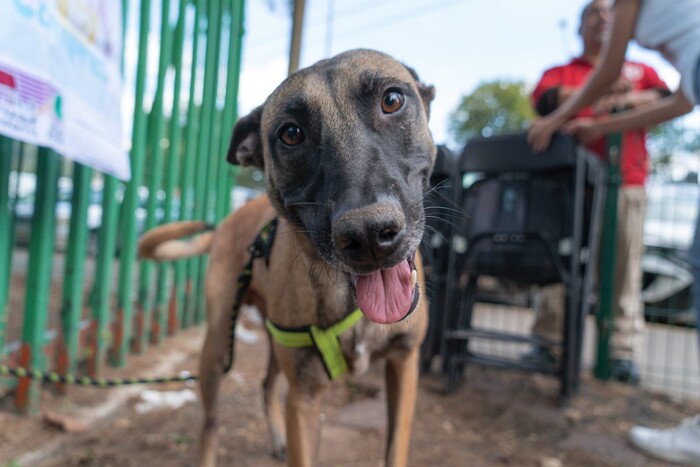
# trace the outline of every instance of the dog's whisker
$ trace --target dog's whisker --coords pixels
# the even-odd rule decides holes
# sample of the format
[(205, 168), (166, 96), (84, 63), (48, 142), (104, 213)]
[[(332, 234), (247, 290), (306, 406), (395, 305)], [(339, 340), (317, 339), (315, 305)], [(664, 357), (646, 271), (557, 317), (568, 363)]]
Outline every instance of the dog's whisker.
[[(439, 235), (444, 241), (447, 238), (445, 234), (441, 231), (434, 227), (426, 224), (425, 229), (427, 232)], [(427, 238), (424, 236), (421, 241), (427, 241)]]
[[(461, 211), (461, 206), (455, 202), (452, 198), (447, 196), (441, 192), (434, 192), (436, 196), (434, 198), (438, 198), (429, 202), (427, 207), (433, 207), (431, 206), (442, 207), (450, 207), (458, 211)], [(429, 196), (424, 196), (423, 199), (424, 205), (428, 197)], [(436, 200), (440, 202), (440, 204), (436, 204)]]
[[(440, 217), (426, 217), (426, 219), (436, 219), (446, 224), (452, 228), (451, 230), (455, 230), (459, 231), (462, 228), (457, 223), (450, 221)], [(426, 228), (436, 229), (436, 227), (428, 224), (426, 224)]]
[(450, 193), (449, 197), (441, 190), (437, 187), (432, 188), (428, 191), (424, 192), (421, 197), (422, 201), (424, 202), (430, 198), (442, 200), (441, 201), (446, 204), (449, 204), (455, 207), (459, 207), (452, 198)]
[(302, 253), (306, 253), (306, 251), (302, 248), (300, 248), (296, 255), (293, 258), (287, 271), (287, 273), (285, 279), (284, 287), (285, 289), (290, 276), (294, 269), (294, 265), (299, 258), (301, 258)]
[(298, 229), (298, 230), (291, 229), (286, 231), (275, 234), (279, 237), (280, 236), (294, 234), (309, 234), (313, 233), (313, 231), (307, 230)]
[(452, 182), (452, 180), (448, 178), (443, 180), (442, 180), (436, 184), (429, 187), (428, 191), (423, 192), (423, 197), (424, 199), (431, 194), (444, 186)]
[(292, 207), (305, 206), (314, 206), (327, 207), (329, 203), (315, 202), (293, 202), (295, 203), (290, 203), (286, 205)]
[(455, 217), (459, 219), (463, 219), (467, 216), (462, 210), (453, 208), (446, 206), (431, 205), (424, 208), (425, 212), (441, 211), (442, 212), (449, 213), (450, 217)]

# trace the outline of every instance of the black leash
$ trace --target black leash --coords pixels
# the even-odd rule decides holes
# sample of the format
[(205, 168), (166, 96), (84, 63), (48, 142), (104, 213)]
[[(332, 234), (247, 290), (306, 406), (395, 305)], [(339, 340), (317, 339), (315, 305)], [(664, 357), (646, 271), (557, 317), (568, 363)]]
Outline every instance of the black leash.
[(106, 387), (112, 387), (143, 384), (161, 384), (175, 382), (179, 382), (196, 381), (198, 377), (187, 372), (181, 372), (179, 375), (167, 377), (117, 378), (108, 379), (104, 378), (96, 378), (85, 376), (76, 376), (68, 374), (65, 375), (52, 372), (33, 370), (21, 367), (9, 367), (5, 365), (0, 365), (0, 377), (29, 378), (36, 381), (42, 381), (48, 383), (58, 383), (70, 385)]
[[(34, 370), (22, 367), (11, 367), (0, 364), (0, 377), (29, 378), (33, 380), (59, 384), (102, 387), (113, 387), (144, 384), (162, 384), (174, 382), (182, 382), (195, 381), (200, 378), (185, 371), (178, 375), (165, 377), (117, 378), (108, 379), (104, 378), (95, 378), (87, 376), (76, 376), (68, 374), (60, 374), (50, 371)], [(276, 217), (261, 230), (253, 243), (248, 249), (251, 254), (251, 258), (239, 277), (237, 284), (236, 297), (233, 308), (231, 318), (228, 361), (224, 367), (224, 374), (228, 373), (233, 364), (234, 357), (235, 329), (240, 308), (244, 297), (250, 286), (254, 261), (259, 258), (264, 257), (267, 265), (269, 265), (269, 258), (276, 232), (278, 220)]]
[(235, 330), (240, 309), (242, 305), (242, 301), (249, 287), (252, 280), (253, 265), (255, 260), (264, 257), (267, 266), (269, 266), (269, 257), (275, 237), (279, 218), (275, 218), (262, 228), (254, 242), (248, 249), (251, 254), (250, 258), (243, 270), (237, 282), (237, 287), (236, 298), (234, 302), (230, 324), (229, 347), (229, 353), (227, 362), (224, 367), (223, 373), (226, 374), (231, 369), (234, 359)]

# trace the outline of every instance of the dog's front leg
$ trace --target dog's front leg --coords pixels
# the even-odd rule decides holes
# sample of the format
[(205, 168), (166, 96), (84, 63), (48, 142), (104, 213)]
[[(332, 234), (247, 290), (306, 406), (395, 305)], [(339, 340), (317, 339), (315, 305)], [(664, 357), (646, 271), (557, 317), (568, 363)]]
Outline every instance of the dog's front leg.
[(278, 387), (281, 382), (282, 373), (274, 353), (272, 342), (268, 340), (270, 356), (269, 357), (267, 374), (263, 383), (263, 387), (264, 403), (272, 449), (272, 455), (279, 460), (284, 460), (286, 456), (286, 443), (283, 411), (278, 396)]
[(288, 465), (294, 467), (310, 467), (316, 464), (320, 433), (320, 418), (321, 390), (313, 391), (302, 390), (297, 386), (290, 384), (286, 405), (286, 421)]
[(317, 463), (320, 432), (320, 415), (321, 397), (325, 389), (330, 383), (320, 359), (316, 357), (315, 351), (306, 349), (288, 349), (274, 344), (275, 352), (279, 365), (283, 369), (289, 383), (285, 409), (285, 422), (287, 437), (287, 455), (288, 465), (294, 467), (311, 467)]
[(388, 412), (388, 441), (386, 455), (386, 467), (399, 467), (407, 465), (411, 432), (418, 386), (418, 349), (415, 348), (399, 356), (391, 356), (387, 359), (386, 370), (386, 377)]
[(213, 322), (208, 327), (200, 359), (200, 376), (199, 383), (204, 412), (204, 419), (201, 437), (200, 458), (199, 467), (215, 467), (218, 448), (218, 428), (216, 407), (219, 393), (219, 386), (224, 375), (223, 368), (227, 353), (229, 334), (227, 326), (215, 325), (219, 323)]

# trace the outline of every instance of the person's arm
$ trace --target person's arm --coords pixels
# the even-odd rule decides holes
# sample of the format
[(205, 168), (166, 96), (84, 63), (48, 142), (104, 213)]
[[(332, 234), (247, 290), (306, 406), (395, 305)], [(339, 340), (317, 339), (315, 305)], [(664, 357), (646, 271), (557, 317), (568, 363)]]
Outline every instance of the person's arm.
[(585, 144), (595, 140), (606, 134), (626, 131), (639, 128), (650, 127), (690, 112), (694, 106), (679, 89), (674, 93), (662, 99), (657, 100), (645, 106), (599, 119), (579, 119), (569, 122), (562, 127), (565, 132), (575, 134), (580, 141)]
[(616, 0), (613, 7), (613, 15), (610, 36), (603, 48), (600, 60), (584, 85), (568, 99), (554, 112), (548, 116), (535, 120), (528, 133), (528, 141), (534, 152), (544, 151), (548, 146), (552, 136), (569, 118), (573, 116), (582, 108), (591, 104), (610, 87), (620, 74), (629, 40), (633, 37), (639, 6), (639, 0)]
[(575, 92), (576, 88), (572, 86), (561, 86), (558, 91), (558, 108), (571, 97)]
[(539, 98), (535, 100), (533, 106), (539, 117), (548, 115), (558, 108), (563, 102), (571, 96), (576, 88), (569, 86), (558, 85), (547, 89), (539, 94)]
[(631, 82), (622, 77), (617, 80), (623, 84), (627, 84), (626, 88), (619, 86), (614, 90), (598, 99), (593, 105), (594, 114), (599, 115), (615, 111), (628, 110), (649, 104), (659, 99), (669, 96), (671, 93), (667, 85), (653, 68), (643, 64), (630, 65), (641, 71), (641, 76), (633, 87)]
[(605, 95), (598, 99), (593, 105), (594, 114), (600, 115), (612, 112), (614, 110), (628, 110), (647, 105), (671, 94), (667, 89), (645, 89), (643, 90), (632, 90), (624, 93), (610, 94)]

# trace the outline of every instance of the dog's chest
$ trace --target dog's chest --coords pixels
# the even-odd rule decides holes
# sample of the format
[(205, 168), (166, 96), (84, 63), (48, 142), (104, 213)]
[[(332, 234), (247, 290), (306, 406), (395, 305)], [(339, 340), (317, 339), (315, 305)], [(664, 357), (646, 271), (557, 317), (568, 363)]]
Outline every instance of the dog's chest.
[(342, 351), (350, 373), (357, 375), (365, 373), (374, 359), (384, 357), (393, 352), (401, 353), (408, 351), (411, 347), (411, 342), (410, 334), (400, 332), (388, 333), (386, 328), (364, 319), (344, 335), (339, 337)]
[(348, 342), (343, 343), (342, 337), (341, 340), (341, 347), (350, 372), (355, 375), (359, 375), (364, 373), (368, 370), (371, 359), (371, 354), (370, 343), (365, 335), (361, 332), (357, 332), (358, 336), (353, 336), (353, 339), (344, 339)]

